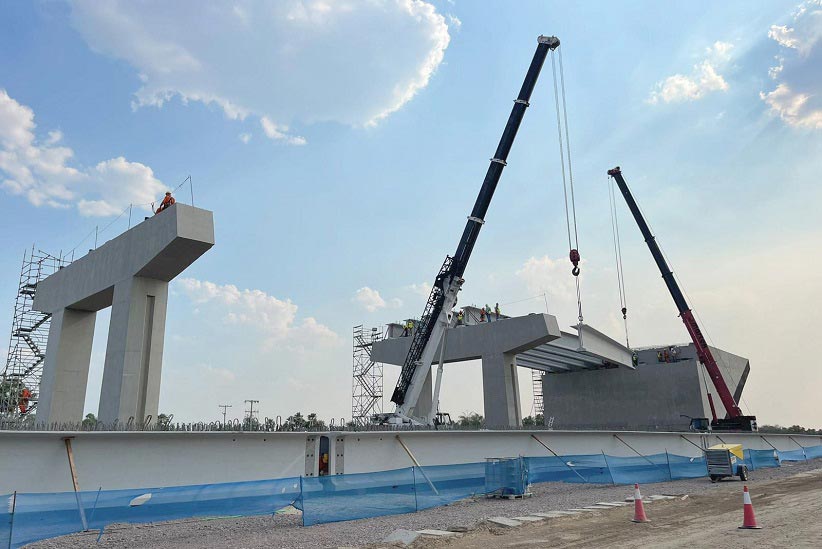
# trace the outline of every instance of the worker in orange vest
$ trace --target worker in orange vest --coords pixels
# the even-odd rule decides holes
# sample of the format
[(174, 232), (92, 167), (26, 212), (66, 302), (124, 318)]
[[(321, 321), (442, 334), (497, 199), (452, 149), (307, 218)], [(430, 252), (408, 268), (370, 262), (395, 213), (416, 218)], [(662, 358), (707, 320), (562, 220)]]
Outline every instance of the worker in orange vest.
[(21, 414), (25, 414), (28, 410), (29, 401), (32, 395), (30, 391), (24, 387), (20, 394), (19, 403), (19, 409)]
[[(164, 197), (160, 205), (154, 212), (155, 215), (175, 204), (176, 200), (172, 196), (171, 192), (166, 192)], [(152, 209), (154, 204), (152, 202)]]

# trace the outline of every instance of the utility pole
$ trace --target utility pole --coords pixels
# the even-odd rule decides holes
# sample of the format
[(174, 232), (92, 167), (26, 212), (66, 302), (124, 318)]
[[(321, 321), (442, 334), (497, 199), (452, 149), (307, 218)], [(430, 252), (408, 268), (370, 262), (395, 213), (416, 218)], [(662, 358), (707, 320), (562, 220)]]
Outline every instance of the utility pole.
[(259, 403), (259, 400), (253, 400), (249, 399), (244, 401), (245, 403), (249, 405), (249, 409), (246, 410), (249, 427), (250, 428), (252, 424), (255, 412), (253, 409), (254, 404)]
[(227, 426), (226, 425), (226, 422), (227, 408), (234, 407), (231, 405), (222, 404), (217, 407), (222, 408), (223, 416), (223, 427)]

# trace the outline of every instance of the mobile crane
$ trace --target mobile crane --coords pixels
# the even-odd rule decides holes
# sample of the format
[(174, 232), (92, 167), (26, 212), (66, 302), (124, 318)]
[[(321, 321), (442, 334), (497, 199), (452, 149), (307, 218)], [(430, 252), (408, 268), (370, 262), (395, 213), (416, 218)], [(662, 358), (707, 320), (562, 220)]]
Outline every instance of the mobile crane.
[(677, 307), (680, 316), (694, 344), (699, 361), (704, 365), (719, 396), (727, 412), (727, 417), (718, 418), (711, 393), (707, 395), (712, 415), (711, 427), (715, 430), (757, 431), (756, 416), (743, 414), (722, 376), (718, 365), (673, 274), (662, 253), (623, 177), (619, 166), (607, 172), (616, 182), (640, 230), (661, 273), (667, 287)]
[[(463, 276), (492, 198), (504, 168), (507, 164), (507, 158), (547, 55), (560, 45), (559, 38), (540, 35), (538, 39), (538, 45), (511, 113), (472, 210), (454, 256), (447, 256), (437, 275), (422, 316), (413, 334), (412, 341), (391, 400), (396, 404), (395, 412), (374, 415), (374, 423), (398, 426), (403, 425), (434, 425), (437, 410), (415, 410), (424, 383), (431, 368), (435, 353), (451, 321), (452, 311), (456, 305), (459, 292), (464, 281)], [(434, 408), (438, 404), (435, 397)]]

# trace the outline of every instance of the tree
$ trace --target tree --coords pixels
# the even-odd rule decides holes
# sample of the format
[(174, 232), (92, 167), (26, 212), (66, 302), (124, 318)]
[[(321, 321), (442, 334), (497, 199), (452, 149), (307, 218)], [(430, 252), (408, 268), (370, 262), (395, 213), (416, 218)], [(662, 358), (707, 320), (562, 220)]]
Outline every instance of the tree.
[(296, 413), (288, 417), (282, 426), (281, 430), (290, 431), (313, 430), (321, 430), (326, 429), (326, 425), (324, 421), (318, 419), (317, 414), (313, 412), (304, 417), (300, 412), (296, 412)]
[(173, 418), (173, 414), (169, 415), (162, 413), (157, 416), (157, 428), (164, 430), (168, 429), (171, 422)]
[(457, 425), (461, 427), (475, 428), (479, 428), (483, 426), (484, 422), (484, 417), (476, 412), (470, 412), (461, 414), (458, 419)]
[(88, 413), (82, 421), (82, 427), (85, 429), (92, 429), (97, 425), (98, 421), (96, 417), (93, 413)]
[(526, 427), (531, 426), (544, 426), (544, 418), (543, 414), (538, 414), (535, 416), (528, 416), (522, 419), (522, 425)]

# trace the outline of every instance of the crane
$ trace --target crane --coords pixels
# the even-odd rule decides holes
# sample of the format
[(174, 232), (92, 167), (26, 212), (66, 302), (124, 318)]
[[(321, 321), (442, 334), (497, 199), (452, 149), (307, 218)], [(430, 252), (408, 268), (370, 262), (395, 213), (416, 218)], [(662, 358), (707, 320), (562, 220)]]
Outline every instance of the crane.
[[(547, 55), (560, 45), (559, 38), (540, 35), (538, 39), (538, 45), (494, 155), (491, 159), (485, 178), (454, 255), (447, 256), (437, 274), (422, 316), (413, 333), (412, 341), (391, 399), (396, 405), (396, 412), (374, 416), (374, 422), (392, 425), (433, 425), (436, 416), (433, 409), (428, 415), (423, 415), (415, 408), (436, 352), (451, 321), (452, 310), (456, 305), (459, 292), (464, 281), (463, 276), (492, 198), (504, 168), (507, 164), (507, 158)], [(417, 417), (411, 416), (412, 409)]]
[(619, 166), (607, 172), (616, 182), (644, 238), (657, 265), (695, 347), (698, 359), (706, 369), (727, 413), (727, 417), (718, 419), (711, 393), (707, 395), (712, 414), (711, 427), (716, 430), (757, 431), (756, 417), (743, 414), (722, 376), (718, 365), (674, 276), (666, 261), (656, 240), (642, 214), (623, 177)]

